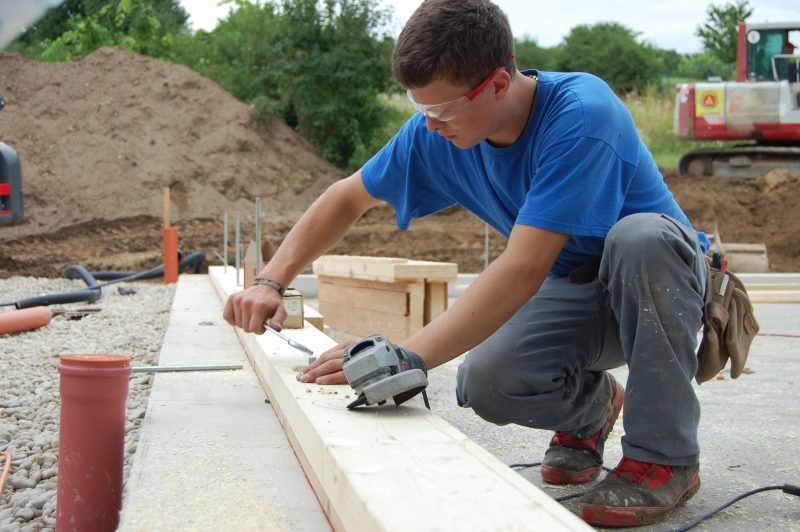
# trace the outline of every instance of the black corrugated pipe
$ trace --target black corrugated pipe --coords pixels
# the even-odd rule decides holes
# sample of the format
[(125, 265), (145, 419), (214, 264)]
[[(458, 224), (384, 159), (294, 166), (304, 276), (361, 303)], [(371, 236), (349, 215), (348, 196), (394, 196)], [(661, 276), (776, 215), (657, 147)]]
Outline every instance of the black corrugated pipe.
[[(85, 301), (92, 303), (100, 299), (102, 287), (122, 282), (163, 277), (163, 265), (141, 272), (88, 272), (82, 265), (72, 265), (65, 269), (64, 276), (70, 279), (82, 278), (90, 288), (61, 293), (43, 295), (17, 301), (12, 304), (18, 309), (56, 304), (61, 304)], [(200, 273), (205, 259), (205, 254), (201, 252), (193, 252), (179, 261), (179, 270), (193, 264), (195, 273)], [(97, 274), (104, 275), (112, 280), (101, 284), (97, 282)], [(10, 303), (5, 303), (0, 306), (10, 306)]]
[(45, 306), (55, 304), (62, 304), (86, 301), (91, 303), (97, 301), (101, 296), (101, 286), (93, 276), (82, 265), (71, 265), (64, 271), (64, 276), (69, 279), (83, 279), (89, 288), (76, 290), (68, 292), (52, 294), (47, 294), (17, 301), (13, 305), (18, 309), (22, 309), (37, 306)]
[[(96, 279), (112, 281), (101, 284), (100, 286), (105, 286), (116, 283), (126, 281), (156, 278), (163, 276), (163, 265), (141, 272), (98, 271), (90, 273)], [(179, 250), (179, 271), (190, 265), (194, 264), (194, 273), (200, 273), (205, 260), (205, 254), (202, 252), (194, 252), (184, 257), (180, 258), (182, 254)]]

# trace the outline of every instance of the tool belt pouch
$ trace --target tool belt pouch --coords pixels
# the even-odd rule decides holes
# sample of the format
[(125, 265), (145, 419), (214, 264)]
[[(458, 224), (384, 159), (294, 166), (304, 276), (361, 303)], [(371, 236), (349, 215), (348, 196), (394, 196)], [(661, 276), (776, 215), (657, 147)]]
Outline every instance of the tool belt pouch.
[(704, 308), (704, 324), (703, 335), (698, 352), (699, 367), (695, 377), (698, 384), (714, 378), (725, 366), (730, 358), (730, 376), (734, 379), (738, 378), (744, 368), (751, 343), (759, 329), (749, 297), (741, 280), (729, 270), (723, 273), (710, 265), (710, 260), (707, 260), (707, 276), (708, 280)]

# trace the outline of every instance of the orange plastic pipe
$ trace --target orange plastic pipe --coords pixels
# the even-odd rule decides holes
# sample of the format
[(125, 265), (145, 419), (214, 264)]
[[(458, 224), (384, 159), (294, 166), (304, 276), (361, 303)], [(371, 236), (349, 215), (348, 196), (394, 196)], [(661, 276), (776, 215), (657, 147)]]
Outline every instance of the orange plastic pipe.
[(179, 269), (178, 252), (178, 228), (174, 226), (163, 228), (163, 251), (164, 273), (164, 284), (170, 284), (178, 282)]
[(59, 364), (61, 405), (59, 443), (56, 529), (66, 531), (112, 532), (117, 528), (122, 498), (126, 400), (128, 392), (128, 380), (132, 372), (131, 357), (119, 355), (76, 355), (61, 355)]
[(41, 306), (36, 306), (31, 308), (9, 311), (0, 313), (0, 334), (6, 334), (32, 330), (49, 324), (52, 318), (52, 313), (47, 307)]
[(0, 451), (0, 455), (4, 457), (4, 463), (2, 471), (0, 475), (0, 495), (3, 492), (6, 480), (8, 476), (12, 459), (11, 454), (7, 451)]

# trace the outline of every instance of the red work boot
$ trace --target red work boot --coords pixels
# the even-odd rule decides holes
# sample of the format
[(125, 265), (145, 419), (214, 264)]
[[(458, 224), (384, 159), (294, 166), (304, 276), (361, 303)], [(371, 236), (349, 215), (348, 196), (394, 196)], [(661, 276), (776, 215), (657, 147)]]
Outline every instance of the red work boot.
[(691, 498), (700, 488), (699, 466), (673, 466), (645, 463), (624, 456), (619, 465), (601, 482), (591, 489), (580, 499), (582, 517), (588, 524), (604, 527), (616, 527), (648, 525), (662, 520), (678, 506)]
[(604, 426), (590, 437), (582, 439), (564, 432), (556, 432), (545, 454), (541, 467), (541, 476), (546, 483), (559, 485), (588, 483), (597, 478), (602, 468), (604, 444), (623, 406), (624, 396), (624, 388), (609, 374), (612, 381), (612, 396), (609, 415)]

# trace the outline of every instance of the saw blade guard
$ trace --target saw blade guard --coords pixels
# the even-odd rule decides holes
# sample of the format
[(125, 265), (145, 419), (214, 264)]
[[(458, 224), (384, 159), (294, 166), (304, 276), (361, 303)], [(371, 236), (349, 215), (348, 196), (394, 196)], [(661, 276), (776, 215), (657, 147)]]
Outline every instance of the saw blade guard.
[(352, 405), (363, 404), (381, 404), (387, 400), (396, 396), (403, 397), (406, 392), (427, 387), (427, 377), (424, 371), (417, 369), (405, 369), (402, 364), (402, 358), (395, 346), (381, 335), (374, 334), (356, 343), (345, 351), (342, 368), (348, 381), (359, 397)]

